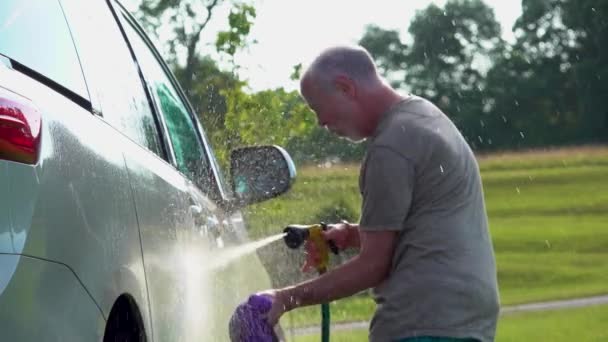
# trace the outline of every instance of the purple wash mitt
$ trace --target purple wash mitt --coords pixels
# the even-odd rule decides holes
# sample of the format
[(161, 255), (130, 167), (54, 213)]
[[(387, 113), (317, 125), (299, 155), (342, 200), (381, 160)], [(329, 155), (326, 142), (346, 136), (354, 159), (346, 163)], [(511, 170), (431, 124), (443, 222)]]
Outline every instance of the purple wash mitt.
[(272, 300), (269, 296), (259, 295), (251, 295), (246, 302), (239, 305), (233, 314), (229, 323), (229, 328), (230, 338), (232, 342), (277, 342), (279, 341), (272, 327), (268, 322), (265, 314), (268, 313), (272, 306)]

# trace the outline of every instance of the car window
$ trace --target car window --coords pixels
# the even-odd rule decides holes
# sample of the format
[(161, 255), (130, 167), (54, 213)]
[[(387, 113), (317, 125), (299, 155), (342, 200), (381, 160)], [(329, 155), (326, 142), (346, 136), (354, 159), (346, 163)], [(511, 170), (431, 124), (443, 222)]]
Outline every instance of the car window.
[(0, 5), (0, 53), (37, 72), (86, 99), (89, 97), (82, 71), (70, 32), (58, 0), (39, 1), (35, 0), (1, 0)]
[(123, 26), (148, 85), (151, 89), (158, 108), (165, 122), (178, 169), (190, 179), (199, 185), (206, 188), (212, 186), (213, 174), (202, 143), (197, 131), (194, 121), (190, 115), (186, 105), (175, 88), (170, 77), (153, 51), (128, 18), (122, 17)]
[(114, 127), (140, 145), (148, 149), (162, 158), (167, 159), (162, 146), (157, 122), (147, 97), (139, 71), (132, 54), (108, 4), (103, 1), (61, 0), (84, 66), (84, 72), (91, 89), (91, 94), (93, 106), (98, 106), (104, 119)]

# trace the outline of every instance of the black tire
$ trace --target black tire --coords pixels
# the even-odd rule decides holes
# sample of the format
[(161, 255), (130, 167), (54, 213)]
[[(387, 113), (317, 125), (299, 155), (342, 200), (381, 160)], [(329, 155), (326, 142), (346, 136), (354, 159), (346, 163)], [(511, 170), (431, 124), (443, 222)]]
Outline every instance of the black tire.
[(132, 299), (128, 296), (124, 295), (117, 299), (110, 313), (106, 326), (103, 342), (146, 342), (146, 338), (142, 323), (142, 320), (136, 305)]

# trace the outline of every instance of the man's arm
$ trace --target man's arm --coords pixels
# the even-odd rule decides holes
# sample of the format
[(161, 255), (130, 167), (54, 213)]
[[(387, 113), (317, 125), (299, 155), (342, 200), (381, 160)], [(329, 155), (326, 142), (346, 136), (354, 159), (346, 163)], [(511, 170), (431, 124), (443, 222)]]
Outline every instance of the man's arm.
[[(349, 223), (343, 220), (340, 224), (333, 225), (337, 227), (342, 227), (346, 232), (344, 241), (342, 241), (342, 246), (338, 245), (339, 248), (344, 249), (351, 248), (360, 249), (361, 246), (359, 234), (359, 225), (357, 224)], [(324, 232), (325, 240), (332, 240), (334, 234), (338, 229), (331, 229)]]
[(269, 319), (274, 324), (284, 312), (300, 307), (323, 303), (350, 296), (369, 288), (377, 286), (388, 276), (397, 238), (397, 232), (389, 230), (371, 232), (359, 231), (361, 249), (358, 255), (346, 263), (317, 278), (293, 286), (275, 291), (276, 312), (271, 312)]

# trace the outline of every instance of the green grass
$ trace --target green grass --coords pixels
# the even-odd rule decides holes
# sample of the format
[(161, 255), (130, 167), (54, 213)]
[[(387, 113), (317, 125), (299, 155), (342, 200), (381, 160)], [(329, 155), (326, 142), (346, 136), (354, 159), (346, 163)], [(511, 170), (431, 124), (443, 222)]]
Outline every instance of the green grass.
[(521, 313), (502, 317), (499, 322), (497, 334), (497, 341), (501, 342), (520, 341), (551, 341), (555, 342), (564, 341), (604, 341), (608, 340), (608, 331), (606, 328), (606, 322), (608, 322), (608, 306), (601, 305), (574, 309), (566, 309), (554, 311)]
[[(333, 302), (330, 305), (331, 322), (358, 321), (365, 321), (369, 320), (373, 313), (375, 308), (375, 304), (369, 296), (362, 295), (347, 299)], [(288, 313), (282, 318), (281, 323), (284, 327), (295, 327), (319, 325), (321, 320), (321, 315), (320, 306), (313, 306), (296, 310)]]
[[(500, 317), (498, 325), (496, 342), (541, 341), (561, 342), (584, 341), (608, 341), (608, 331), (605, 326), (608, 321), (608, 306), (603, 305), (572, 309), (565, 309), (553, 311), (519, 313)], [(348, 342), (368, 341), (368, 334), (366, 330), (360, 329), (358, 330), (336, 332), (331, 334), (331, 342), (350, 341)], [(300, 342), (319, 341), (319, 335), (307, 335), (298, 337), (291, 341)]]
[[(354, 330), (350, 331), (342, 331), (329, 334), (332, 342), (347, 342), (368, 341), (368, 336), (367, 331), (363, 330)], [(297, 337), (291, 341), (298, 342), (320, 342), (320, 335), (306, 335), (304, 336)]]
[[(536, 301), (568, 298), (608, 293), (608, 189), (608, 148), (561, 150), (544, 153), (523, 153), (479, 158), (490, 225), (497, 262), (501, 302), (505, 305)], [(299, 170), (298, 180), (292, 191), (285, 196), (255, 207), (247, 214), (253, 236), (260, 237), (275, 233), (287, 224), (316, 222), (321, 214), (336, 205), (347, 207), (356, 220), (359, 212), (358, 165), (338, 165), (328, 169), (309, 166)], [(374, 309), (374, 303), (364, 295), (332, 303), (332, 321), (368, 320)], [(306, 308), (291, 313), (295, 325), (317, 324), (320, 316), (317, 308)], [(293, 267), (285, 257), (272, 264), (277, 269)]]

